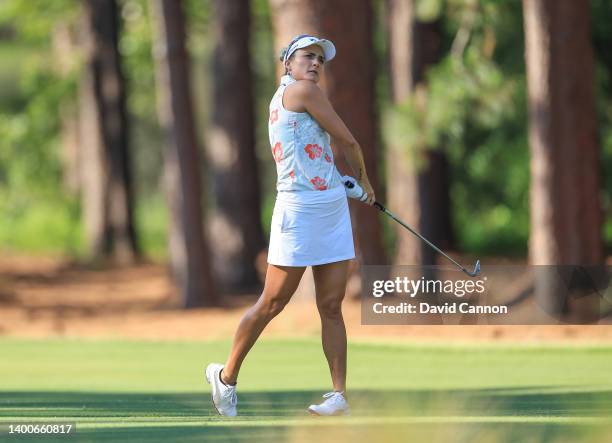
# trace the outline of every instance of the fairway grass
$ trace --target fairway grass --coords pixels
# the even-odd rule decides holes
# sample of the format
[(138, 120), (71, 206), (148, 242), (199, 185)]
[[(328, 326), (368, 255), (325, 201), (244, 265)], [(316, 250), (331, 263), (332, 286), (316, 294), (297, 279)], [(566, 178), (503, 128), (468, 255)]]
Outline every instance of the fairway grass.
[(322, 400), (320, 396), (331, 389), (327, 366), (318, 340), (261, 340), (249, 355), (241, 373), (239, 387), (239, 418), (219, 418), (210, 405), (210, 394), (202, 371), (209, 361), (224, 361), (230, 342), (180, 342), (0, 339), (0, 413), (1, 441), (68, 441), (49, 437), (10, 437), (6, 432), (7, 423), (36, 422), (76, 422), (77, 432), (69, 441), (192, 442), (224, 441), (349, 442), (541, 442), (612, 441), (612, 346), (448, 345), (352, 343), (349, 348), (349, 398), (353, 415), (339, 418), (309, 418), (305, 407)]

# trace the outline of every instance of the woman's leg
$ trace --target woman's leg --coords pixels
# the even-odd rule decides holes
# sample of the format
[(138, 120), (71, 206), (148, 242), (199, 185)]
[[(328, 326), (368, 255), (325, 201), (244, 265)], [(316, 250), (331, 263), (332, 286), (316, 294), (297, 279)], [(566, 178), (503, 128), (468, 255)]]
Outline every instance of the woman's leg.
[(313, 266), (313, 273), (315, 282), (317, 307), (320, 315), (322, 327), (322, 343), (324, 352), (329, 364), (333, 385), (335, 391), (344, 391), (346, 387), (346, 372), (347, 344), (346, 331), (341, 310), (341, 306), (345, 293), (349, 261), (342, 261), (323, 265)]
[(277, 266), (268, 264), (263, 292), (257, 302), (243, 316), (235, 334), (232, 348), (221, 375), (222, 381), (227, 384), (232, 384), (236, 382), (241, 364), (249, 351), (265, 327), (286, 305), (297, 288), (306, 267), (293, 267)]

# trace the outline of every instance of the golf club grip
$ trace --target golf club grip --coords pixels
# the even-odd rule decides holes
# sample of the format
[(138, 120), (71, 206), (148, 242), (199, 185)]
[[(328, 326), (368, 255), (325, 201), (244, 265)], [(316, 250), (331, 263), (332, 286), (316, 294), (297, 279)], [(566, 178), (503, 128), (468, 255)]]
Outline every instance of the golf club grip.
[(373, 206), (374, 206), (381, 211), (384, 212), (386, 211), (386, 209), (382, 204), (377, 201), (376, 200), (373, 204)]

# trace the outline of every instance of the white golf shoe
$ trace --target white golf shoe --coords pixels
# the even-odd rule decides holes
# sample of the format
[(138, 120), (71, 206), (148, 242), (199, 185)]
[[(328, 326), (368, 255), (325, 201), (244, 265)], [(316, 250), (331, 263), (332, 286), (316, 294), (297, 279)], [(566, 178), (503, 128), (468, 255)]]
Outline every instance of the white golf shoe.
[(205, 373), (207, 381), (211, 385), (212, 395), (212, 401), (215, 408), (220, 415), (225, 416), (237, 416), (237, 402), (236, 385), (227, 385), (222, 382), (220, 378), (220, 375), (223, 365), (216, 363), (212, 363), (207, 366)]
[(311, 405), (308, 409), (309, 412), (314, 415), (326, 416), (341, 415), (349, 415), (350, 413), (348, 404), (342, 392), (333, 391), (325, 394), (323, 396), (326, 400), (322, 403), (318, 405)]

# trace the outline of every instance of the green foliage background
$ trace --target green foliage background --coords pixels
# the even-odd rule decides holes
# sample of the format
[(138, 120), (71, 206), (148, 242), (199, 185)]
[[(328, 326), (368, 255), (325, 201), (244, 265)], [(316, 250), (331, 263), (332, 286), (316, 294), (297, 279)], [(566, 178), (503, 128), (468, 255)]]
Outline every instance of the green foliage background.
[[(529, 230), (528, 194), (529, 182), (529, 156), (527, 138), (526, 87), (521, 3), (517, 1), (474, 0), (419, 0), (417, 9), (421, 20), (442, 20), (444, 58), (427, 72), (427, 95), (424, 107), (410, 100), (397, 107), (390, 104), (386, 69), (382, 61), (378, 66), (377, 92), (384, 142), (402, 145), (408, 157), (422, 149), (444, 149), (451, 163), (453, 219), (459, 246), (463, 251), (502, 255), (526, 253)], [(74, 106), (80, 66), (62, 75), (55, 66), (50, 37), (58, 21), (76, 25), (79, 18), (79, 1), (5, 0), (0, 5), (0, 235), (0, 249), (53, 252), (79, 256), (84, 249), (78, 197), (62, 188), (59, 109)], [(163, 143), (155, 112), (155, 87), (149, 7), (147, 0), (120, 0), (123, 24), (120, 46), (129, 93), (128, 104), (132, 124), (131, 133), (137, 202), (137, 224), (146, 254), (159, 259), (165, 255), (166, 208), (160, 186)], [(256, 96), (257, 145), (263, 192), (262, 222), (268, 230), (274, 197), (275, 172), (269, 157), (266, 120), (268, 100), (275, 88), (274, 70), (276, 58), (273, 52), (269, 5), (266, 0), (252, 1), (252, 63)], [(606, 217), (605, 235), (608, 244), (612, 243), (611, 199), (612, 187), (612, 55), (608, 49), (612, 40), (612, 6), (605, 0), (592, 0), (593, 40), (597, 63), (597, 91), (603, 179), (602, 195)], [(187, 0), (186, 7), (189, 23), (189, 48), (192, 58), (194, 98), (203, 151), (210, 107), (214, 19), (211, 0)], [(376, 0), (376, 51), (381, 62), (385, 55), (384, 2)], [(453, 55), (450, 50), (461, 26), (469, 28), (469, 39), (462, 53)], [(214, 200), (208, 199), (210, 210), (214, 210)]]

